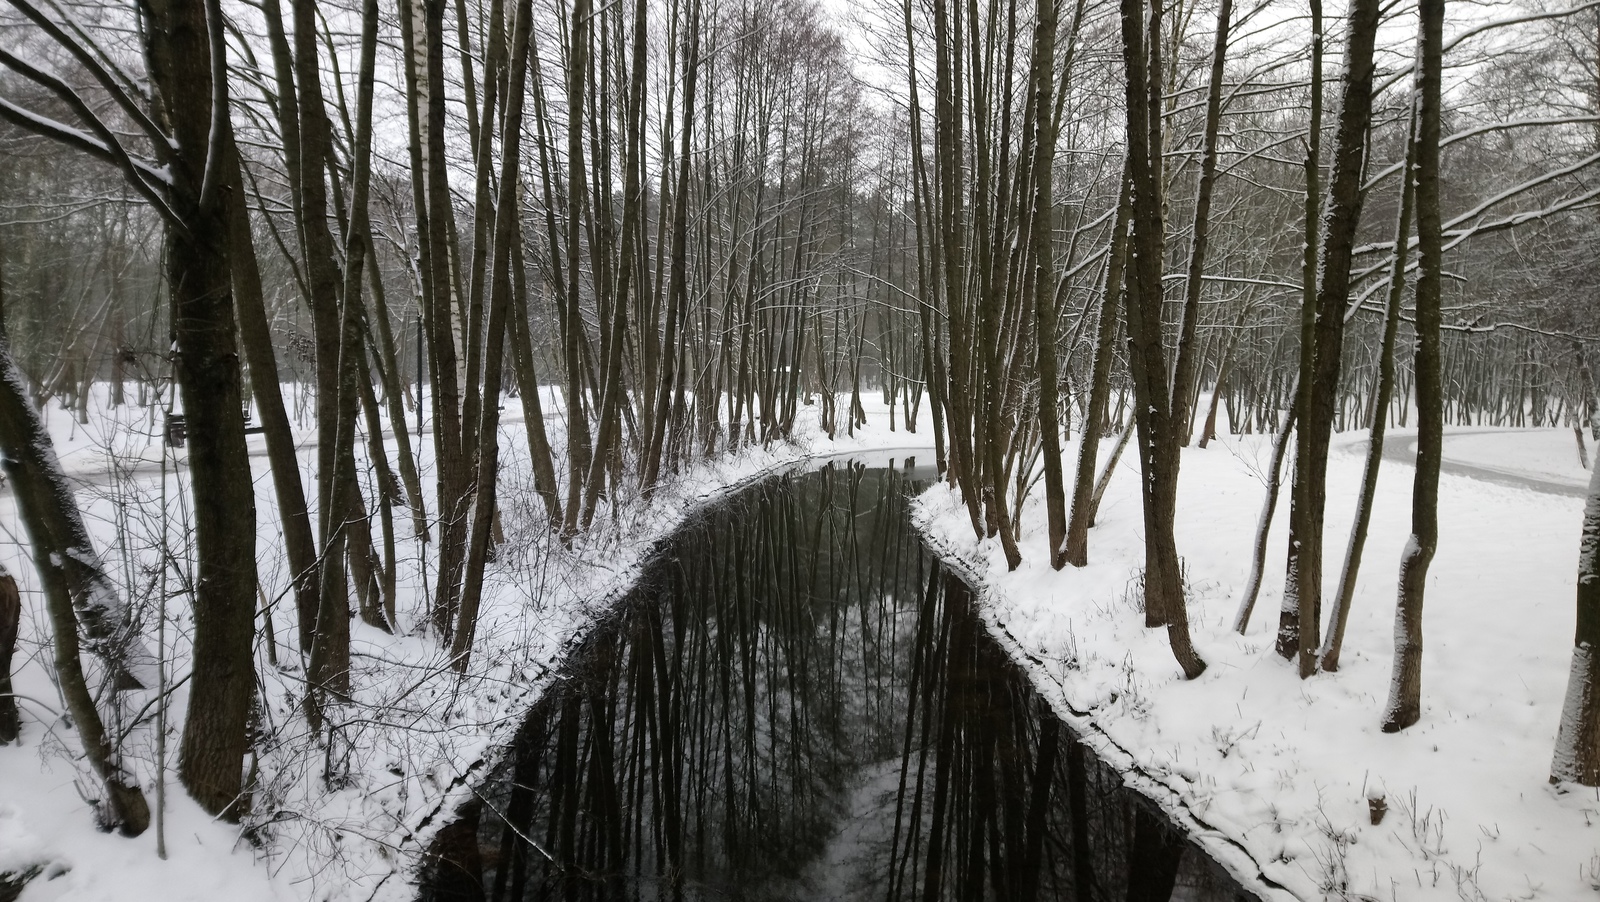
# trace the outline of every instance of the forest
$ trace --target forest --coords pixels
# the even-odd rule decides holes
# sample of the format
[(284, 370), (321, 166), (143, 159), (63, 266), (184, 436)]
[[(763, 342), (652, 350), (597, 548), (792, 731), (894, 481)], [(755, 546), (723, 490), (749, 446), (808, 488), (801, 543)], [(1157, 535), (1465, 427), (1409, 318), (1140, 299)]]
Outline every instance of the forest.
[[(135, 0), (0, 1), (0, 467), (23, 529), (1, 536), (33, 570), (0, 576), (0, 744), (40, 717), (59, 723), (98, 827), (135, 837), (150, 827), (169, 778), (204, 811), (270, 843), (286, 782), (338, 791), (363, 753), (351, 730), (396, 714), (369, 710), (371, 631), (408, 638), (438, 685), (501, 676), (486, 650), (496, 589), (575, 555), (646, 544), (637, 525), (702, 468), (808, 436), (852, 437), (873, 419), (931, 452), (973, 532), (1020, 567), (1024, 502), (1047, 511), (1046, 563), (1068, 581), (1097, 554), (1093, 525), (1107, 481), (1127, 448), (1141, 475), (1143, 625), (1160, 630), (1186, 679), (1208, 670), (1191, 633), (1176, 521), (1181, 464), (1223, 435), (1258, 435), (1269, 449), (1251, 572), (1234, 627), (1248, 629), (1265, 574), (1284, 577), (1272, 646), (1304, 679), (1338, 670), (1388, 430), (1414, 430), (1417, 450), (1407, 544), (1398, 570), (1391, 692), (1369, 717), (1384, 733), (1408, 730), (1423, 716), (1423, 602), (1439, 537), (1440, 451), (1447, 426), (1562, 428), (1587, 468), (1600, 440), (1593, 364), (1600, 332), (1600, 1), (1345, 0), (865, 0)], [(1584, 516), (1577, 596), (1570, 682), (1549, 768), (1551, 781), (1600, 786), (1600, 479)], [(1365, 463), (1351, 536), (1325, 529), (1330, 442), (1364, 429)], [(120, 456), (97, 503), (81, 501), (55, 447), (93, 437)], [(44, 708), (8, 683), (13, 658), (44, 661), (56, 696)], [(1286, 558), (1267, 548), (1274, 515), (1290, 531)]]

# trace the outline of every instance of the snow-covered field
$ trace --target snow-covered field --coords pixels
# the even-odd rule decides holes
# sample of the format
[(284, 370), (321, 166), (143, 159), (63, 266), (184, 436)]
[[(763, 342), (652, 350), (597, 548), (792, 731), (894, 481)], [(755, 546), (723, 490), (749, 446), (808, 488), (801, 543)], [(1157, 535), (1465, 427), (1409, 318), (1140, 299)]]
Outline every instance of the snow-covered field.
[[(47, 411), (65, 471), (80, 483), (79, 503), (107, 563), (132, 586), (152, 644), (163, 618), (172, 692), (166, 758), (166, 861), (158, 858), (155, 828), (132, 840), (96, 832), (82, 794), (97, 785), (79, 758), (76, 734), (55, 724), (61, 706), (48, 669), (49, 638), (23, 531), (10, 492), (0, 489), (0, 561), (19, 581), (25, 600), (14, 690), (23, 698), (23, 742), (0, 748), (0, 873), (43, 864), (45, 873), (27, 885), (21, 902), (63, 899), (178, 902), (188, 900), (410, 899), (416, 893), (409, 881), (432, 834), (472, 788), (466, 777), (488, 765), (584, 632), (630, 588), (651, 548), (695, 512), (751, 481), (822, 456), (924, 448), (930, 436), (889, 431), (882, 402), (866, 397), (870, 426), (832, 441), (817, 429), (814, 408), (803, 408), (798, 438), (701, 464), (672, 480), (649, 501), (631, 498), (597, 520), (595, 529), (566, 549), (544, 529), (527, 467), (520, 403), (506, 402), (500, 494), (508, 538), (489, 574), (470, 674), (458, 681), (435, 640), (425, 636), (427, 561), (419, 561), (401, 517), (399, 636), (352, 622), (354, 702), (330, 713), (337, 739), (331, 747), (314, 745), (296, 714), (302, 686), (271, 482), (260, 436), (250, 437), (256, 480), (258, 551), (264, 592), (272, 602), (281, 667), (268, 666), (259, 646), (262, 742), (254, 810), (271, 816), (253, 835), (211, 819), (185, 796), (174, 775), (189, 644), (188, 610), (175, 596), (162, 618), (154, 559), (162, 534), (181, 560), (187, 541), (181, 453), (170, 459), (163, 496), (161, 414), (148, 409), (102, 407), (85, 427), (57, 408)], [(154, 809), (157, 777), (155, 738), (153, 692), (123, 694), (127, 766), (140, 778)], [(425, 444), (420, 462), (431, 503), (431, 455)], [(340, 788), (327, 789), (321, 771), (330, 761)], [(302, 468), (310, 475), (315, 451), (303, 443)], [(550, 417), (551, 439), (560, 447), (560, 417)], [(544, 410), (560, 410), (551, 396)]]
[[(1088, 732), (1100, 751), (1199, 835), (1213, 854), (1272, 898), (1412, 900), (1580, 900), (1600, 893), (1600, 791), (1554, 789), (1546, 780), (1571, 654), (1581, 500), (1445, 474), (1440, 483), (1440, 539), (1426, 594), (1422, 721), (1396, 736), (1378, 731), (1390, 675), (1397, 566), (1409, 529), (1412, 466), (1386, 461), (1339, 672), (1305, 680), (1272, 649), (1282, 585), (1287, 499), (1275, 521), (1266, 582), (1247, 636), (1230, 629), (1249, 566), (1269, 450), (1264, 438), (1224, 436), (1209, 449), (1184, 451), (1177, 528), (1178, 548), (1185, 561), (1195, 644), (1211, 666), (1199, 679), (1185, 683), (1160, 630), (1144, 630), (1136, 581), (1143, 559), (1137, 463), (1127, 454), (1090, 536), (1090, 567), (1057, 573), (1046, 564), (1043, 499), (1031, 497), (1024, 513), (1023, 566), (1008, 574), (997, 542), (977, 542), (955, 494), (939, 486), (919, 499), (917, 517), (944, 554), (980, 585), (984, 619), (1062, 713)], [(1516, 473), (1581, 479), (1570, 429), (1459, 435), (1446, 441), (1446, 458)], [(1365, 434), (1337, 436), (1329, 474), (1325, 594), (1334, 590), (1357, 494)], [(1380, 825), (1370, 824), (1368, 797), (1382, 795), (1389, 810)], [(1408, 446), (1415, 436), (1402, 430), (1389, 441)]]

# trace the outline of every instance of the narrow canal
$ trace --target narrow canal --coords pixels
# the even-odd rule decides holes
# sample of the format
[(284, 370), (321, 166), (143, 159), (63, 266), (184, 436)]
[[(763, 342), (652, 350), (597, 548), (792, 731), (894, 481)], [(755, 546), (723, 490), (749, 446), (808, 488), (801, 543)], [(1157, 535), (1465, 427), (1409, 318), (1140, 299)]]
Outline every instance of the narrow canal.
[(421, 887), (423, 900), (1019, 900), (1232, 902), (1250, 898), (1062, 728), (977, 620), (967, 587), (937, 566), (908, 522), (907, 499), (933, 474), (928, 470), (837, 464), (764, 482), (685, 527), (651, 566), (640, 586), (575, 656), (563, 680), (530, 714), (500, 765), (439, 837)]

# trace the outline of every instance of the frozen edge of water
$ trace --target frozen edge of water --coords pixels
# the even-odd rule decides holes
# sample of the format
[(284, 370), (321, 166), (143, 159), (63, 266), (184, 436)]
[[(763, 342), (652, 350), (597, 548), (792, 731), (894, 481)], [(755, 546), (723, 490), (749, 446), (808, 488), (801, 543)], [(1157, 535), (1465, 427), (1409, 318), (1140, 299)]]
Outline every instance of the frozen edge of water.
[(1260, 863), (1244, 843), (1212, 825), (1188, 806), (1185, 795), (1140, 766), (1137, 757), (1116, 741), (1096, 720), (1094, 710), (1081, 711), (1072, 707), (1059, 683), (1053, 679), (1040, 661), (1023, 647), (994, 615), (996, 590), (983, 576), (987, 565), (964, 554), (957, 545), (931, 528), (937, 518), (920, 497), (910, 500), (912, 523), (941, 565), (952, 571), (968, 585), (976, 600), (976, 614), (989, 635), (1022, 672), (1060, 720), (1105, 763), (1121, 775), (1125, 785), (1151, 802), (1244, 888), (1266, 902), (1303, 902), (1290, 889), (1266, 876)]

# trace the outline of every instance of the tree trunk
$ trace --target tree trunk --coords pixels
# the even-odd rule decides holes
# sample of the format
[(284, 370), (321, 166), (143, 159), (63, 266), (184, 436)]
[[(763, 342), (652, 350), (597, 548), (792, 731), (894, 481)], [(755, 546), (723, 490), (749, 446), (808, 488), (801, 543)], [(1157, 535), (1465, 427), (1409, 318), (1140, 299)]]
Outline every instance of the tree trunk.
[(1352, 253), (1363, 200), (1361, 184), (1371, 118), (1374, 45), (1381, 7), (1377, 0), (1354, 0), (1349, 7), (1343, 93), (1335, 142), (1319, 266), (1311, 385), (1302, 384), (1301, 431), (1292, 499), (1290, 559), (1278, 645), (1279, 654), (1297, 658), (1302, 679), (1315, 672), (1320, 610), (1322, 567), (1322, 524), (1326, 501), (1326, 471), (1331, 432), (1337, 405), (1346, 308), (1350, 294)]
[(1080, 432), (1080, 444), (1071, 514), (1064, 553), (1067, 562), (1077, 568), (1088, 564), (1088, 529), (1093, 524), (1096, 505), (1092, 502), (1099, 443), (1104, 431), (1111, 386), (1111, 372), (1114, 361), (1118, 306), (1123, 286), (1131, 205), (1129, 175), (1125, 165), (1121, 181), (1121, 191), (1109, 245), (1105, 280), (1100, 299), (1096, 346), (1093, 360), (1089, 401)]
[(583, 480), (589, 469), (591, 450), (586, 416), (583, 408), (581, 375), (583, 368), (580, 350), (583, 326), (580, 304), (580, 276), (583, 200), (586, 191), (583, 157), (583, 114), (592, 17), (590, 0), (575, 0), (571, 14), (570, 56), (567, 68), (567, 94), (568, 110), (567, 137), (568, 153), (566, 263), (564, 354), (568, 380), (564, 390), (567, 416), (568, 484), (563, 535), (569, 537), (576, 534), (583, 505)]
[[(388, 411), (391, 431), (396, 444), (396, 458), (401, 481), (412, 518), (414, 536), (425, 544), (429, 539), (425, 499), (410, 435), (406, 427), (405, 406), (406, 385), (402, 382), (397, 352), (375, 247), (368, 229), (365, 254), (371, 265), (367, 268), (372, 300), (367, 332), (377, 340), (372, 352), (377, 356), (377, 369), (383, 385), (384, 398)], [(419, 359), (418, 366), (420, 380), (422, 363)]]
[(1414, 724), (1420, 717), (1422, 634), (1422, 611), (1426, 579), (1438, 540), (1437, 505), (1442, 448), (1443, 410), (1440, 349), (1442, 266), (1442, 236), (1439, 189), (1443, 23), (1446, 0), (1419, 0), (1419, 16), (1415, 193), (1418, 240), (1418, 277), (1415, 291), (1417, 348), (1414, 363), (1418, 412), (1418, 449), (1412, 501), (1412, 533), (1401, 561), (1395, 628), (1395, 657), (1389, 697), (1382, 723), (1383, 732), (1394, 732)]
[(12, 666), (19, 630), (21, 610), (20, 596), (15, 581), (0, 564), (0, 746), (17, 740), (20, 729), (20, 720), (12, 683)]
[[(1296, 436), (1295, 468), (1291, 484), (1289, 535), (1285, 578), (1276, 643), (1278, 655), (1293, 659), (1304, 645), (1301, 635), (1302, 620), (1310, 621), (1314, 631), (1320, 595), (1320, 515), (1312, 513), (1318, 504), (1313, 487), (1311, 437), (1304, 413), (1310, 409), (1315, 391), (1317, 299), (1317, 259), (1321, 180), (1321, 153), (1324, 29), (1322, 0), (1311, 0), (1311, 69), (1310, 110), (1304, 180), (1304, 240), (1302, 246), (1298, 368), (1293, 408), (1301, 414)], [(1241, 624), (1248, 620), (1247, 614), (1240, 618)]]
[[(107, 734), (84, 674), (80, 654), (80, 618), (93, 650), (115, 674), (128, 672), (130, 652), (140, 648), (123, 603), (91, 542), (43, 422), (27, 397), (26, 387), (15, 364), (4, 325), (0, 321), (0, 463), (11, 482), (17, 506), (32, 545), (53, 632), (56, 677), (67, 711), (76, 727), (88, 762), (105, 787), (98, 815), (102, 825), (132, 837), (143, 832), (149, 824), (149, 807), (135, 778), (123, 770), (117, 758), (119, 751)], [(0, 689), (10, 692), (10, 660), (15, 641), (20, 604), (13, 579), (0, 569)], [(9, 738), (1, 731), (0, 740), (15, 739), (15, 710), (11, 710)], [(6, 719), (0, 711), (0, 731), (6, 730)]]
[(147, 5), (151, 21), (145, 32), (150, 67), (173, 135), (174, 202), (184, 226), (170, 230), (166, 258), (177, 359), (175, 369), (187, 422), (194, 499), (197, 567), (191, 690), (179, 760), (180, 779), (204, 809), (229, 821), (243, 814), (242, 759), (248, 746), (247, 719), (255, 682), (252, 653), (256, 583), (254, 493), (241, 410), (242, 393), (232, 296), (227, 205), (244, 201), (224, 184), (208, 193), (206, 161), (222, 159), (230, 129), (225, 111), (213, 116), (213, 96), (225, 103), (224, 73), (212, 73), (212, 59), (222, 60), (221, 11), (195, 0), (158, 0)]
[[(465, 672), (470, 660), (497, 496), (499, 401), (507, 319), (513, 291), (511, 263), (519, 257), (512, 253), (511, 242), (521, 236), (514, 219), (519, 215), (519, 171), (522, 123), (531, 25), (531, 0), (519, 0), (515, 15), (512, 59), (502, 145), (501, 195), (496, 205), (494, 260), (484, 359), (484, 389), (479, 436), (478, 484), (474, 502), (460, 615), (451, 650), (452, 663), (458, 672)], [(486, 132), (492, 123), (484, 122)]]
[(1272, 457), (1267, 474), (1268, 479), (1267, 492), (1258, 521), (1252, 560), (1252, 568), (1233, 628), (1242, 635), (1246, 631), (1257, 599), (1263, 578), (1268, 539), (1281, 485), (1281, 475), (1291, 433), (1298, 419), (1298, 388), (1291, 393), (1294, 400), (1274, 441)]
[(1414, 193), (1410, 174), (1415, 163), (1416, 143), (1414, 130), (1408, 148), (1396, 234), (1395, 257), (1391, 267), (1388, 300), (1383, 336), (1378, 355), (1378, 376), (1373, 395), (1369, 439), (1356, 515), (1329, 622), (1329, 629), (1319, 656), (1321, 668), (1330, 672), (1337, 671), (1348, 617), (1370, 521), (1384, 445), (1388, 409), (1392, 398), (1395, 368), (1394, 356), (1404, 290)]
[(529, 321), (529, 295), (523, 256), (520, 220), (514, 220), (513, 226), (518, 232), (511, 239), (513, 289), (510, 327), (514, 370), (523, 404), (524, 421), (536, 491), (540, 496), (549, 522), (553, 528), (558, 528), (562, 520), (559, 492), (550, 443), (547, 434)]
[(1211, 202), (1217, 175), (1217, 149), (1222, 103), (1222, 94), (1233, 0), (1221, 0), (1217, 15), (1212, 62), (1208, 87), (1201, 168), (1195, 199), (1191, 249), (1187, 273), (1184, 307), (1171, 393), (1172, 416), (1175, 427), (1180, 431), (1179, 443), (1186, 446), (1191, 432), (1192, 400), (1192, 384), (1196, 382), (1203, 358), (1195, 353), (1206, 254), (1208, 246)]
[(645, 449), (642, 483), (647, 490), (657, 485), (667, 432), (668, 406), (679, 362), (676, 353), (679, 324), (688, 301), (687, 277), (688, 271), (687, 243), (691, 153), (700, 62), (700, 3), (691, 1), (688, 28), (683, 123), (677, 160), (678, 172), (672, 196), (673, 208), (670, 266), (665, 328), (661, 349), (658, 384), (655, 388), (654, 409), (650, 419), (651, 429)]
[[(1204, 450), (1216, 436), (1216, 421), (1220, 402), (1224, 394), (1228, 389), (1228, 381), (1232, 376), (1239, 335), (1254, 306), (1253, 298), (1241, 310), (1233, 325), (1233, 329), (1227, 341), (1219, 366), (1208, 411), (1197, 444), (1198, 449)], [(1230, 402), (1230, 430), (1237, 432), (1237, 427)]]
[(1058, 570), (1066, 564), (1063, 548), (1067, 532), (1058, 401), (1059, 368), (1056, 335), (1055, 268), (1052, 241), (1052, 187), (1056, 134), (1051, 122), (1057, 23), (1057, 0), (1038, 0), (1030, 76), (1034, 97), (1030, 105), (1032, 120), (1023, 126), (1035, 148), (1031, 166), (1033, 183), (1030, 233), (1034, 266), (1031, 278), (1034, 320), (1034, 337), (1039, 387), (1039, 412), (1048, 517), (1050, 566)]
[(1187, 678), (1197, 678), (1207, 666), (1194, 649), (1189, 636), (1185, 598), (1174, 533), (1179, 460), (1179, 446), (1167, 388), (1167, 371), (1162, 339), (1162, 262), (1163, 226), (1159, 168), (1161, 91), (1159, 82), (1160, 0), (1152, 0), (1149, 42), (1144, 32), (1143, 5), (1139, 0), (1121, 0), (1121, 30), (1127, 85), (1128, 155), (1133, 216), (1131, 277), (1125, 303), (1130, 363), (1134, 386), (1134, 416), (1139, 436), (1146, 551), (1144, 583), (1146, 626), (1166, 626), (1171, 647)]
[(295, 442), (283, 400), (253, 240), (243, 194), (243, 182), (236, 148), (230, 147), (229, 158), (224, 163), (239, 202), (229, 205), (230, 246), (234, 295), (240, 339), (251, 374), (251, 383), (271, 468), (295, 604), (301, 654), (310, 651), (319, 601), (319, 582), (317, 578), (317, 554)]
[(1588, 786), (1600, 786), (1600, 665), (1596, 658), (1596, 647), (1600, 645), (1600, 465), (1591, 472), (1580, 542), (1576, 598), (1577, 606), (1576, 628), (1568, 684), (1551, 767), (1550, 782), (1569, 781)]

